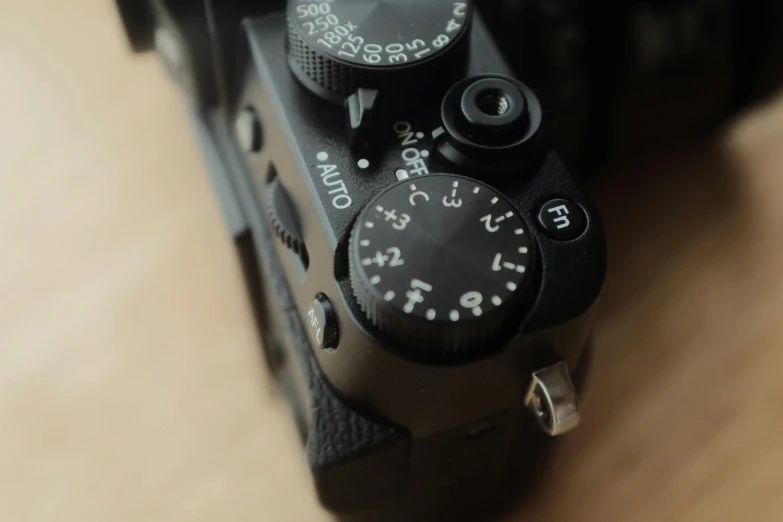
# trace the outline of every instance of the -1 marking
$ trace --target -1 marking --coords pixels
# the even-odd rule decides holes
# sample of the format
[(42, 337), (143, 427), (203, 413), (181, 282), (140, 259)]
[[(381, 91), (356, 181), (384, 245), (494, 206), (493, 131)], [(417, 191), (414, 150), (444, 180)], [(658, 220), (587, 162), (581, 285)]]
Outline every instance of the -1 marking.
[(507, 262), (501, 262), (501, 253), (497, 253), (493, 261), (492, 268), (493, 271), (500, 271), (504, 268), (515, 271), (521, 273), (525, 273), (525, 267), (522, 265), (516, 265), (515, 263)]

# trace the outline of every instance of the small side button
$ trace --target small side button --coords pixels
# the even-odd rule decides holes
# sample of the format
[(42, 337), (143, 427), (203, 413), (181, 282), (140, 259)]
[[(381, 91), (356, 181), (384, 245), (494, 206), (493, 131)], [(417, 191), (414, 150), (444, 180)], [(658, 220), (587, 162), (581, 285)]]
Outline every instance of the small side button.
[(587, 219), (581, 207), (565, 199), (553, 199), (544, 204), (541, 209), (538, 216), (539, 224), (546, 233), (554, 239), (561, 241), (567, 241), (575, 239), (583, 234), (587, 225)]
[(308, 316), (307, 321), (311, 331), (312, 336), (315, 340), (318, 347), (322, 349), (336, 349), (339, 343), (339, 326), (336, 314), (333, 305), (329, 299), (325, 294), (321, 293), (313, 300), (307, 312)]
[(234, 129), (236, 138), (241, 148), (244, 152), (249, 154), (259, 152), (263, 144), (263, 130), (260, 119), (254, 108), (248, 107), (240, 112), (235, 121), (235, 125)]

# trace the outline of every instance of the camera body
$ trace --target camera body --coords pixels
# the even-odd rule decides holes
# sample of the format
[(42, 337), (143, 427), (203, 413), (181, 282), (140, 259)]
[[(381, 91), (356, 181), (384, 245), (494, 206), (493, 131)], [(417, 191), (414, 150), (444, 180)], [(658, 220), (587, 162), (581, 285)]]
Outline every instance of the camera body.
[[(308, 460), (320, 501), (343, 520), (478, 520), (489, 516), (519, 494), (543, 457), (552, 437), (575, 428), (580, 418), (575, 380), (585, 371), (594, 308), (606, 271), (606, 246), (600, 216), (552, 144), (554, 116), (537, 93), (515, 78), (471, 2), (433, 1), (419, 4), (420, 11), (400, 10), (373, 14), (354, 10), (356, 3), (291, 0), (245, 18), (240, 41), (227, 53), (237, 58), (236, 75), (226, 74), (219, 29), (211, 57), (215, 81), (204, 84), (186, 59), (172, 61), (171, 41), (187, 41), (171, 13), (157, 17), (154, 39), (173, 73), (192, 96), (194, 120), (230, 232), (236, 240), (258, 320), (269, 370), (284, 389), (307, 447)], [(384, 33), (374, 23), (392, 28), (384, 42), (369, 39)], [(221, 27), (221, 21), (206, 14), (206, 27)]]

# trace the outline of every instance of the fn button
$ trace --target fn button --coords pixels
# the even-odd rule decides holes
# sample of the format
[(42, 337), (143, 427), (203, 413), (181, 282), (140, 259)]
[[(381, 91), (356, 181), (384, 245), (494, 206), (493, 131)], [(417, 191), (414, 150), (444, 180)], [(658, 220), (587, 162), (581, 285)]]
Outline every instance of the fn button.
[(540, 225), (549, 236), (560, 241), (566, 241), (575, 239), (583, 234), (586, 228), (587, 222), (584, 212), (579, 206), (565, 199), (553, 199), (544, 204), (539, 212), (538, 219)]

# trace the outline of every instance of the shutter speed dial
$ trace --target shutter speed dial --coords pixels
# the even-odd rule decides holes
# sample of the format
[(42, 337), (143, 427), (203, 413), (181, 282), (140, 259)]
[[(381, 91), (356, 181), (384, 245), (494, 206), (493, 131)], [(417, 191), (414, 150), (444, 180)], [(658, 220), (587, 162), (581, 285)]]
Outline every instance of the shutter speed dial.
[(455, 63), (464, 62), (465, 54), (453, 51), (467, 48), (462, 44), (472, 16), (472, 0), (289, 0), (288, 7), (289, 43), (289, 58), (294, 72), (327, 91), (346, 97), (360, 87), (369, 88), (390, 87), (389, 91), (413, 90), (417, 87), (426, 87), (430, 77), (446, 76)]
[(509, 201), (490, 187), (471, 179), (449, 175), (430, 175), (396, 184), (377, 197), (363, 212), (355, 225), (350, 246), (351, 281), (356, 298), (369, 320), (388, 335), (420, 352), (424, 350), (431, 355), (473, 351), (501, 328), (528, 282), (533, 256), (528, 230), (521, 217)]

